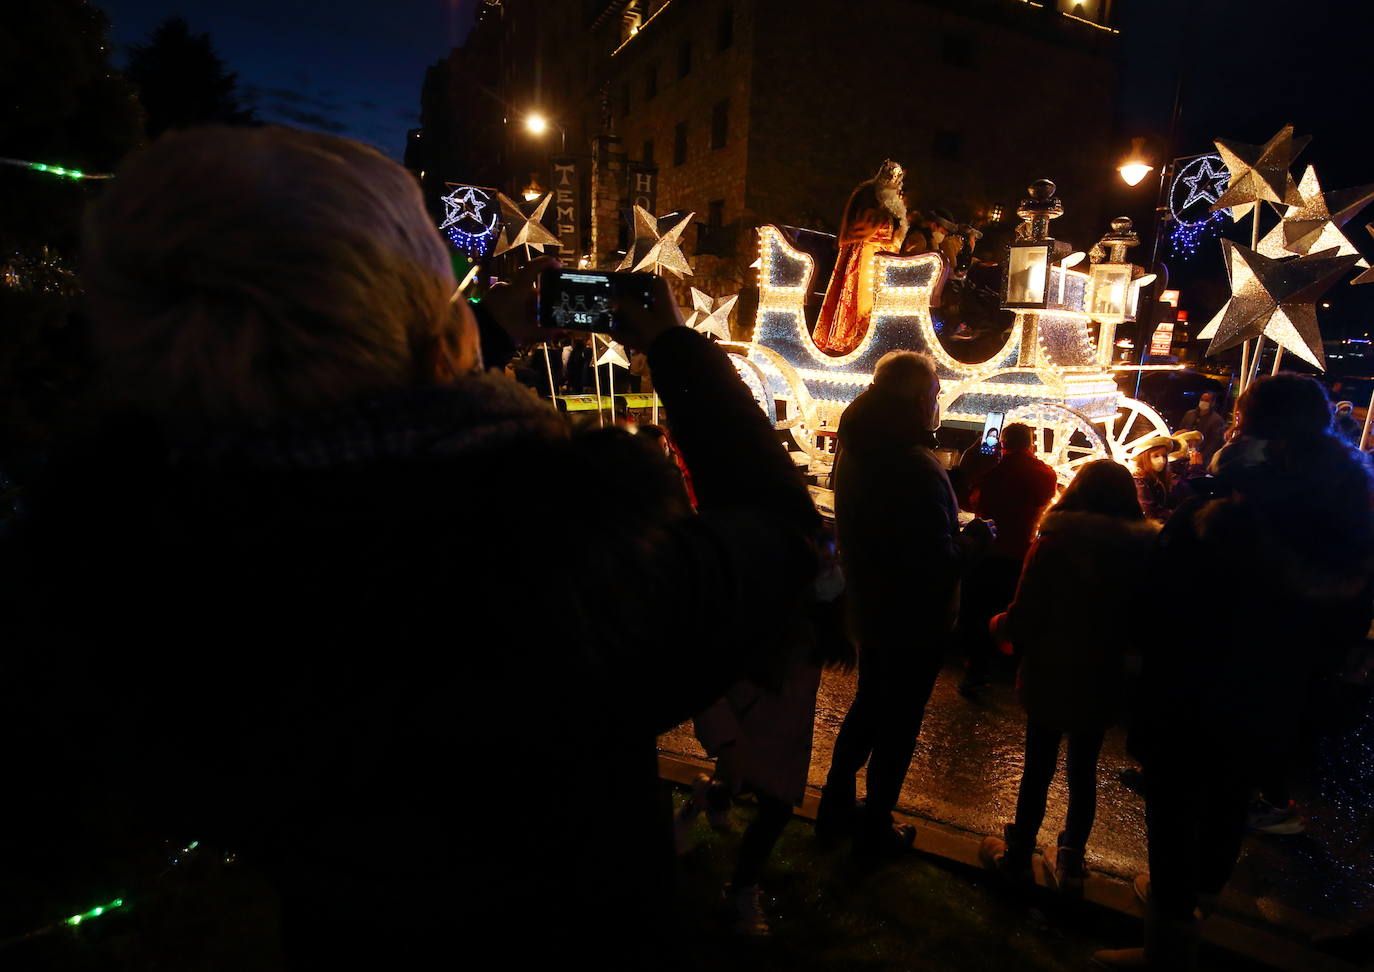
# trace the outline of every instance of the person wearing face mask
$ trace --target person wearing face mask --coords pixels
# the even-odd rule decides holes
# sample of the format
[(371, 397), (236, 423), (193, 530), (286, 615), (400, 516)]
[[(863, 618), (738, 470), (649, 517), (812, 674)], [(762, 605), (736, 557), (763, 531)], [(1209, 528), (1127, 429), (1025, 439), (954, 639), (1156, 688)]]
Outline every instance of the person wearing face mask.
[(1333, 427), (1337, 435), (1353, 446), (1359, 446), (1362, 435), (1362, 426), (1353, 416), (1353, 403), (1349, 401), (1341, 401), (1336, 403), (1334, 411)]
[[(855, 856), (871, 864), (900, 854), (913, 845), (914, 828), (894, 828), (892, 815), (915, 748), (926, 705), (935, 684), (958, 613), (962, 577), (988, 552), (996, 533), (989, 521), (975, 520), (961, 530), (955, 496), (944, 467), (933, 451), (938, 426), (940, 382), (931, 357), (913, 352), (891, 352), (878, 361), (872, 385), (851, 403), (841, 417), (834, 470), (836, 527), (850, 605), (852, 629), (860, 648), (858, 690), (838, 735), (817, 818), (816, 836), (827, 843), (853, 833)], [(867, 802), (862, 814), (856, 814), (856, 774), (867, 763)]]
[(1202, 438), (1197, 449), (1201, 453), (1203, 467), (1208, 464), (1215, 453), (1224, 444), (1225, 420), (1216, 409), (1215, 395), (1211, 392), (1205, 392), (1199, 398), (1197, 407), (1186, 412), (1178, 427), (1178, 432), (1195, 430), (1202, 433)]
[(1147, 518), (1161, 522), (1165, 522), (1177, 504), (1173, 502), (1174, 477), (1168, 467), (1168, 456), (1176, 447), (1175, 440), (1167, 436), (1156, 436), (1143, 443), (1134, 456), (1134, 477), (1140, 504)]

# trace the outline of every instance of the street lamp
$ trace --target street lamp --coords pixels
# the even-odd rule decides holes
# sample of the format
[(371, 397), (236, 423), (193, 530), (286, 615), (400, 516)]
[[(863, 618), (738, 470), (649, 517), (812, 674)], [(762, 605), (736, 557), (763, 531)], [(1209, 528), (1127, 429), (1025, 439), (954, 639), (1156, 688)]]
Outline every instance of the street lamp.
[(561, 152), (566, 152), (566, 131), (563, 126), (553, 121), (537, 110), (529, 113), (525, 120), (525, 127), (528, 132), (537, 136), (542, 136), (551, 125), (558, 129), (561, 139)]
[(1117, 168), (1125, 184), (1132, 187), (1137, 185), (1155, 168), (1151, 165), (1141, 161), (1129, 161)]

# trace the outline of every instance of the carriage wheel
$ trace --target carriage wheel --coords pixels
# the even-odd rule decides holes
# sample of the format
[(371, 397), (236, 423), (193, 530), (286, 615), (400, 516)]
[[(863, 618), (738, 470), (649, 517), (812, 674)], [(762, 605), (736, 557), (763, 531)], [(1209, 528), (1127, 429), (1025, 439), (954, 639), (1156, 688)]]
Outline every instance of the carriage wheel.
[(1171, 432), (1166, 422), (1151, 406), (1132, 398), (1123, 398), (1118, 412), (1109, 419), (1102, 422), (1103, 433), (1112, 457), (1115, 461), (1125, 464), (1132, 458), (1137, 447), (1146, 440), (1158, 436), (1170, 436)]
[(1007, 412), (1006, 422), (1019, 421), (1031, 426), (1036, 432), (1036, 456), (1053, 468), (1061, 487), (1067, 486), (1082, 465), (1093, 460), (1111, 457), (1109, 446), (1098, 428), (1081, 412), (1056, 403), (1041, 402), (1018, 407)]

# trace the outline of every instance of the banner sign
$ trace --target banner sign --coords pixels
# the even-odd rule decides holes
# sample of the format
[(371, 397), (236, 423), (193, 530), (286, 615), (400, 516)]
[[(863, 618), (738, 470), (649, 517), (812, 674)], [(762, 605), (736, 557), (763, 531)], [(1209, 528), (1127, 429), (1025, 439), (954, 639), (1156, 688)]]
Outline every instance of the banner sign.
[(560, 241), (559, 253), (564, 256), (580, 254), (582, 250), (580, 229), (584, 208), (581, 175), (578, 168), (577, 158), (573, 156), (556, 156), (551, 158), (551, 184), (554, 195), (554, 212), (553, 229)]

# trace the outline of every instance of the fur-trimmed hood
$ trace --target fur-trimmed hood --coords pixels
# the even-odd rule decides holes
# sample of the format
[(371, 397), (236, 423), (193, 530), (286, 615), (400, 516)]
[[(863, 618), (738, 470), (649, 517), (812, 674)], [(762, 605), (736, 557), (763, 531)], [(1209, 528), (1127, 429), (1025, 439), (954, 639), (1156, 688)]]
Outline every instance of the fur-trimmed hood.
[(1159, 532), (1159, 524), (1149, 520), (1131, 521), (1108, 515), (1084, 512), (1057, 512), (1052, 508), (1042, 519), (1038, 535), (1043, 538), (1053, 537), (1096, 549), (1106, 546), (1133, 547), (1143, 554), (1149, 550)]

